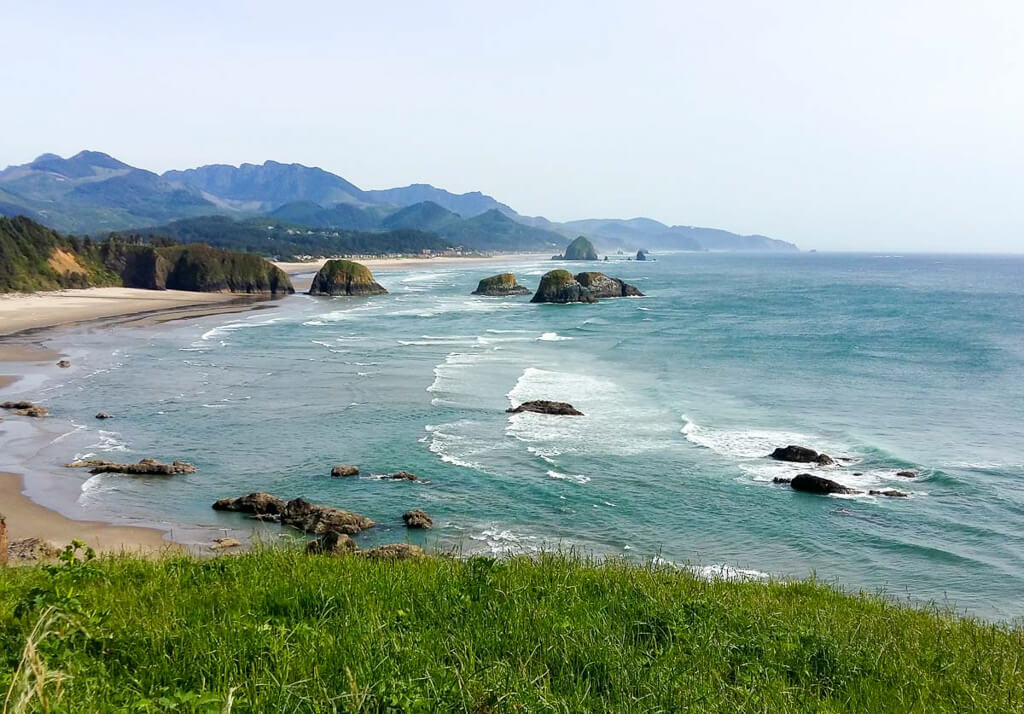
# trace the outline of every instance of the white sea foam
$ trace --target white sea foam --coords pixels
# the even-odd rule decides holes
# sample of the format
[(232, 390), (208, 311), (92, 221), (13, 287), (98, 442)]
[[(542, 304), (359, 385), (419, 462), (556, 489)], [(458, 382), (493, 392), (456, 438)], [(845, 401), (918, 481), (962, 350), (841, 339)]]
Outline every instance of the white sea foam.
[(429, 450), (440, 457), (444, 462), (481, 471), (487, 471), (474, 457), (493, 448), (489, 445), (483, 445), (456, 432), (465, 430), (473, 425), (472, 420), (463, 420), (456, 422), (437, 425), (426, 425), (425, 430), (429, 433), (419, 441), (427, 444)]
[(683, 414), (684, 425), (680, 431), (690, 442), (709, 449), (724, 456), (742, 459), (765, 457), (779, 446), (804, 443), (813, 439), (808, 435), (795, 432), (756, 429), (742, 430), (713, 429), (702, 427)]
[(555, 332), (546, 332), (536, 339), (539, 341), (549, 341), (551, 342), (572, 340), (574, 338), (566, 336), (562, 336)]
[(539, 540), (536, 536), (523, 533), (518, 533), (510, 529), (504, 529), (497, 527), (490, 527), (477, 534), (468, 536), (475, 541), (482, 542), (492, 554), (497, 555), (534, 553), (539, 550)]
[(753, 569), (736, 568), (725, 564), (714, 564), (698, 566), (686, 566), (684, 569), (690, 572), (698, 578), (707, 581), (719, 580), (732, 581), (764, 581), (771, 578), (769, 574)]
[(552, 470), (548, 470), (547, 475), (552, 478), (562, 480), (568, 481), (579, 484), (585, 484), (590, 482), (591, 478), (581, 474), (573, 475), (562, 473)]

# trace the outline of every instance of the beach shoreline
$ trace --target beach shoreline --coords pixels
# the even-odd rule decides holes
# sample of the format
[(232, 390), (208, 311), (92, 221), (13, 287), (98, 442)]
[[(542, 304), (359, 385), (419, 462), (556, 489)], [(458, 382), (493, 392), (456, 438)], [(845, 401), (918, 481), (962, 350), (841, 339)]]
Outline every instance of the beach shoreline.
[[(59, 347), (61, 328), (93, 323), (102, 329), (114, 326), (149, 326), (165, 322), (266, 308), (276, 298), (222, 293), (200, 293), (122, 288), (87, 288), (25, 294), (0, 294), (0, 392), (18, 384), (28, 371), (53, 366), (64, 356)], [(120, 525), (92, 520), (79, 520), (42, 505), (26, 495), (28, 482), (33, 476), (31, 470), (20, 469), (17, 464), (6, 464), (0, 472), (0, 511), (6, 518), (11, 542), (35, 537), (55, 547), (62, 547), (77, 537), (98, 552), (111, 553), (132, 552), (150, 555), (188, 547), (173, 541), (171, 531), (149, 527)], [(359, 261), (374, 269), (384, 270), (449, 267), (453, 265), (477, 264), (482, 265), (548, 257), (540, 254), (510, 254), (489, 256), (426, 258), (384, 258)], [(291, 276), (315, 272), (326, 260), (303, 263), (276, 263)], [(0, 412), (0, 419), (9, 418)]]

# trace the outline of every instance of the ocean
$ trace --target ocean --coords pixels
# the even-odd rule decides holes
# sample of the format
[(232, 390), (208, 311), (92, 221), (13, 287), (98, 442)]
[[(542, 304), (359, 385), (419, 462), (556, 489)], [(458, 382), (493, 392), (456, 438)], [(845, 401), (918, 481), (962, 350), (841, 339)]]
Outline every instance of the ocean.
[[(374, 298), (325, 298), (295, 295), (261, 310), (144, 327), (77, 327), (52, 334), (53, 345), (69, 355), (73, 369), (37, 371), (5, 392), (45, 403), (54, 413), (39, 435), (9, 439), (9, 453), (31, 465), (30, 496), (69, 515), (168, 528), (179, 541), (200, 543), (225, 533), (247, 539), (255, 522), (209, 508), (214, 499), (259, 491), (345, 508), (372, 517), (379, 525), (357, 537), (364, 544), (403, 540), (466, 553), (528, 553), (557, 548), (688, 568), (706, 577), (808, 578), (997, 619), (1024, 617), (1024, 279), (1024, 257), (927, 255), (678, 253), (655, 255), (656, 261), (564, 265), (535, 260), (377, 271), (376, 277), (392, 294)], [(528, 298), (470, 297), (480, 277), (511, 269), (531, 290), (552, 267), (598, 269), (637, 285), (647, 297), (604, 300), (594, 305), (533, 305)], [(198, 465), (194, 475), (154, 478), (86, 474), (60, 465), (90, 454), (115, 460), (182, 459)], [(809, 471), (862, 490), (898, 488), (910, 497), (806, 495), (771, 481)], [(801, 444), (847, 460), (836, 466), (810, 468), (766, 459), (772, 448)], [(574, 418), (504, 412), (525, 399), (569, 401), (586, 415)], [(432, 532), (405, 531), (401, 514), (422, 507), (437, 523)], [(360, 478), (329, 478), (330, 468), (339, 463), (360, 465)], [(413, 471), (425, 483), (393, 482), (373, 477), (399, 470)], [(293, 537), (276, 526), (259, 525), (259, 540)], [(116, 415), (103, 423), (92, 418), (100, 410)], [(907, 469), (921, 473), (913, 480), (896, 475)]]

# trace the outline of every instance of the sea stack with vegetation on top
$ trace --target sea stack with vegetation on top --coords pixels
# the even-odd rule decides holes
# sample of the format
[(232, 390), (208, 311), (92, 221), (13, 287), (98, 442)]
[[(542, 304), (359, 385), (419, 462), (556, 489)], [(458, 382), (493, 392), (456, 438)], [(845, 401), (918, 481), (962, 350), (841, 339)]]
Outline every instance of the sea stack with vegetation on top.
[(471, 294), (476, 295), (496, 297), (501, 297), (521, 295), (530, 295), (531, 291), (517, 282), (516, 276), (512, 273), (504, 273), (493, 276), (480, 280), (477, 289)]
[(375, 281), (371, 272), (365, 265), (349, 260), (336, 259), (328, 260), (315, 276), (309, 290), (309, 295), (340, 296), (365, 296), (386, 294), (389, 292)]
[(538, 303), (591, 303), (603, 298), (642, 296), (644, 295), (634, 286), (599, 272), (582, 272), (574, 276), (568, 271), (561, 268), (547, 272), (542, 278), (540, 285), (531, 302)]
[(562, 255), (554, 256), (553, 260), (594, 261), (599, 259), (597, 252), (593, 244), (585, 237), (581, 235), (572, 241), (566, 248)]

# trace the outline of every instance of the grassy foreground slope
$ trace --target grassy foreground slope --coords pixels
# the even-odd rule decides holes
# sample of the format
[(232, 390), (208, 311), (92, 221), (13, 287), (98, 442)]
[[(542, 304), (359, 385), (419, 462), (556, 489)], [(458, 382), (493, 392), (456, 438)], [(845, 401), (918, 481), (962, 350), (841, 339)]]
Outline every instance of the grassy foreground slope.
[(757, 711), (1008, 712), (1024, 708), (1024, 631), (842, 594), (822, 585), (706, 582), (683, 573), (557, 556), (503, 560), (431, 558), (417, 561), (369, 561), (356, 556), (310, 556), (283, 548), (203, 561), (174, 556), (153, 562), (117, 557), (74, 566), (15, 568), (0, 571), (0, 683), (7, 690), (37, 624), (27, 679), (18, 674), (11, 700), (30, 691), (35, 676), (64, 674), (31, 695), (31, 708), (70, 712), (135, 711), (333, 712), (338, 711)]

